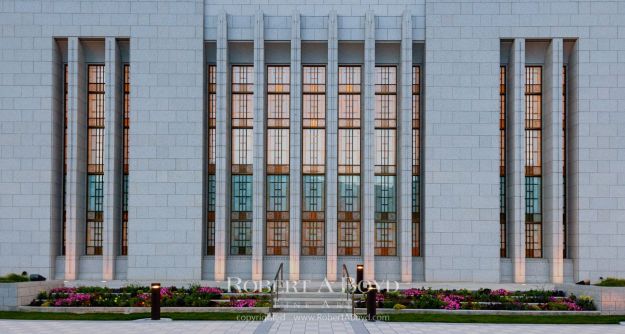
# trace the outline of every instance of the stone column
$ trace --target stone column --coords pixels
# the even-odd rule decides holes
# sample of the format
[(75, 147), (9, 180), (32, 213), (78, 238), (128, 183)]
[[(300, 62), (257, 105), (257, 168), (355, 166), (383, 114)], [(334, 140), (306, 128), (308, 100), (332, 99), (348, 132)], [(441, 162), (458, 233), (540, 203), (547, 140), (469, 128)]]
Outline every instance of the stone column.
[(300, 272), (301, 228), (301, 145), (302, 138), (301, 121), (301, 41), (300, 14), (296, 12), (292, 17), (291, 51), (290, 82), (290, 209), (290, 221), (289, 278), (294, 281), (299, 280)]
[(262, 12), (258, 12), (255, 17), (254, 40), (254, 75), (253, 118), (253, 214), (252, 241), (252, 280), (261, 280), (263, 271), (264, 237), (265, 224), (264, 213), (265, 187), (265, 169), (264, 156), (265, 152), (264, 143), (264, 129), (265, 125), (264, 118), (264, 68), (265, 64), (264, 59), (264, 16)]
[(326, 161), (326, 255), (327, 267), (326, 278), (330, 281), (336, 281), (338, 264), (337, 259), (337, 198), (338, 161), (337, 157), (338, 151), (338, 115), (337, 111), (338, 103), (338, 40), (337, 15), (335, 11), (329, 13), (328, 22), (328, 53), (327, 80), (326, 137), (327, 148)]
[(86, 86), (86, 72), (81, 43), (77, 37), (69, 37), (68, 42), (68, 124), (67, 181), (66, 202), (66, 239), (65, 280), (74, 280), (78, 278), (80, 256), (84, 253), (85, 243), (86, 202), (87, 140)]
[(362, 192), (362, 219), (361, 223), (363, 236), (361, 245), (364, 264), (364, 280), (371, 280), (375, 279), (374, 260), (375, 226), (374, 215), (374, 176), (375, 132), (374, 127), (375, 113), (375, 16), (371, 11), (368, 11), (365, 16), (364, 72), (364, 107), (362, 119), (362, 161), (361, 166), (362, 174), (361, 178)]
[(547, 51), (543, 73), (543, 144), (543, 211), (544, 255), (550, 264), (550, 275), (552, 283), (563, 283), (564, 278), (563, 247), (563, 171), (562, 140), (563, 136), (562, 127), (562, 80), (563, 52), (563, 39), (557, 38), (551, 41)]
[(506, 162), (508, 214), (507, 218), (509, 230), (510, 254), (513, 264), (513, 282), (518, 283), (525, 283), (525, 160), (525, 133), (524, 129), (525, 109), (525, 39), (515, 39), (512, 45), (507, 86), (509, 99), (506, 120), (508, 156), (508, 164)]
[(226, 249), (227, 241), (228, 201), (230, 197), (228, 190), (230, 184), (229, 179), (228, 158), (228, 130), (227, 123), (229, 118), (227, 98), (228, 81), (228, 59), (227, 24), (227, 14), (223, 12), (218, 16), (217, 35), (216, 66), (216, 102), (217, 106), (216, 119), (216, 168), (215, 173), (216, 177), (215, 230), (215, 242), (214, 279), (217, 281), (222, 281), (226, 279), (226, 261), (227, 253)]
[(399, 141), (398, 160), (398, 212), (399, 250), (402, 282), (412, 282), (412, 276), (412, 64), (412, 22), (410, 13), (406, 11), (403, 15), (402, 22), (402, 34), (400, 56), (399, 90), (398, 137)]
[(580, 66), (589, 69), (588, 64), (589, 60), (580, 49), (580, 40), (574, 43), (569, 57), (567, 67), (567, 143), (567, 164), (566, 168), (567, 178), (567, 227), (569, 238), (567, 241), (567, 254), (573, 263), (573, 280), (577, 281), (588, 278), (586, 272), (581, 273), (581, 270), (592, 260), (588, 259), (580, 263), (580, 240), (582, 236), (580, 229), (580, 218), (574, 213), (578, 212), (581, 203), (579, 194), (580, 188), (580, 182), (579, 163), (584, 161), (580, 159), (580, 130), (585, 127), (579, 122), (580, 104), (588, 108), (587, 100), (593, 97), (586, 97), (580, 103), (580, 96), (581, 90), (589, 87), (590, 83), (587, 76), (580, 76)]
[(103, 204), (104, 208), (103, 217), (103, 255), (102, 259), (104, 280), (113, 280), (115, 276), (115, 260), (119, 252), (120, 228), (121, 222), (122, 170), (121, 166), (122, 162), (122, 108), (121, 61), (120, 54), (116, 39), (108, 36), (105, 40), (105, 118), (104, 161), (104, 195)]
[(63, 152), (65, 143), (65, 113), (64, 109), (65, 93), (65, 65), (62, 52), (62, 48), (66, 49), (67, 44), (62, 44), (57, 40), (51, 40), (52, 51), (50, 55), (51, 67), (51, 84), (54, 86), (51, 97), (51, 102), (52, 112), (50, 116), (52, 133), (50, 137), (52, 150), (50, 170), (51, 182), (51, 203), (50, 228), (47, 234), (49, 236), (48, 245), (49, 252), (47, 258), (48, 271), (42, 271), (42, 275), (49, 277), (54, 280), (58, 269), (56, 265), (56, 259), (62, 253), (63, 241), (63, 226), (64, 208), (63, 204), (64, 200), (65, 174), (65, 161)]

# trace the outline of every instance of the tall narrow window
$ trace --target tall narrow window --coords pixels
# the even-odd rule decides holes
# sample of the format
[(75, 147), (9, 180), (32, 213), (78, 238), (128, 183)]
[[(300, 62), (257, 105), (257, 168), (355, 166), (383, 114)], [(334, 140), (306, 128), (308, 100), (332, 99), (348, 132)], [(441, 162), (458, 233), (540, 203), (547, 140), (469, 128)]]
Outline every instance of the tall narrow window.
[(420, 256), (420, 169), (420, 110), (420, 66), (413, 66), (412, 71), (412, 256)]
[(290, 149), (289, 144), (290, 84), (290, 66), (267, 66), (267, 174), (266, 178), (267, 192), (267, 221), (266, 228), (267, 246), (266, 251), (267, 255), (288, 255), (289, 247), (289, 156)]
[(525, 96), (525, 151), (526, 164), (525, 167), (525, 184), (526, 192), (525, 197), (526, 247), (526, 258), (538, 258), (542, 257), (542, 68), (539, 66), (526, 66), (526, 73)]
[(562, 128), (563, 132), (562, 147), (563, 171), (563, 257), (566, 258), (568, 257), (567, 249), (568, 241), (568, 231), (566, 209), (567, 211), (567, 195), (566, 197), (567, 190), (566, 173), (567, 153), (566, 146), (567, 120), (566, 116), (567, 108), (567, 87), (566, 83), (567, 79), (567, 68), (565, 64), (562, 70), (562, 102), (563, 100), (562, 109)]
[(507, 236), (506, 213), (506, 156), (505, 152), (506, 132), (505, 126), (506, 120), (506, 66), (500, 66), (500, 144), (500, 257), (507, 257)]
[(302, 156), (302, 182), (303, 186), (302, 197), (302, 255), (325, 255), (325, 250), (325, 155), (326, 149), (325, 145), (326, 133), (325, 127), (326, 107), (326, 68), (322, 66), (303, 66), (303, 89)]
[(207, 82), (208, 93), (207, 100), (207, 110), (208, 114), (207, 125), (208, 130), (207, 141), (207, 160), (208, 164), (207, 168), (208, 172), (207, 179), (207, 214), (206, 237), (206, 251), (207, 255), (215, 255), (215, 211), (216, 189), (216, 179), (215, 172), (216, 160), (215, 156), (216, 144), (215, 138), (216, 132), (216, 65), (208, 65)]
[(103, 166), (104, 150), (104, 127), (105, 111), (104, 96), (105, 92), (104, 81), (104, 65), (88, 65), (88, 146), (87, 191), (88, 196), (87, 205), (86, 255), (102, 255), (103, 229), (103, 178), (104, 170)]
[(376, 66), (375, 71), (375, 183), (375, 255), (388, 256), (397, 256), (396, 182), (396, 145), (397, 123), (397, 66)]
[(232, 139), (231, 174), (231, 209), (230, 254), (235, 255), (252, 255), (252, 168), (253, 122), (252, 104), (253, 92), (253, 66), (243, 65), (241, 66), (232, 66), (231, 109)]
[(339, 115), (338, 134), (338, 238), (338, 255), (352, 255), (359, 256), (361, 252), (361, 212), (360, 208), (361, 196), (360, 168), (361, 158), (361, 66), (339, 66), (339, 72), (338, 111)]
[(123, 212), (122, 216), (121, 251), (121, 255), (128, 255), (128, 193), (129, 171), (129, 134), (130, 120), (129, 116), (130, 110), (130, 68), (129, 64), (125, 64), (123, 68), (124, 70), (123, 76), (124, 80), (123, 85), (123, 111), (124, 115), (123, 128), (123, 185), (122, 202)]
[(63, 152), (63, 174), (62, 187), (63, 191), (62, 193), (63, 197), (62, 201), (63, 209), (61, 238), (62, 242), (61, 249), (61, 254), (64, 255), (66, 254), (66, 237), (67, 215), (66, 201), (67, 183), (67, 159), (68, 139), (67, 135), (68, 129), (68, 65), (64, 64), (63, 80), (64, 84), (64, 101), (63, 99), (64, 117), (63, 125), (64, 129), (63, 140), (64, 145)]

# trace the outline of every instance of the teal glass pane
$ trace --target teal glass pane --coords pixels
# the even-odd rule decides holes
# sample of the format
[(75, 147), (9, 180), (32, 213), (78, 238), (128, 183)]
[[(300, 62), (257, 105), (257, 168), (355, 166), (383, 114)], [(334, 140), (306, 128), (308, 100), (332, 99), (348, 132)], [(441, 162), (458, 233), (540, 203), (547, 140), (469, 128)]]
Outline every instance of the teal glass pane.
[(303, 199), (303, 211), (310, 211), (308, 212), (317, 211), (324, 211), (325, 197), (325, 191), (324, 176), (320, 175), (303, 175), (303, 192), (304, 190)]
[(252, 187), (252, 175), (232, 175), (232, 212), (252, 212), (252, 194), (253, 196)]
[(268, 198), (267, 207), (267, 211), (288, 211), (289, 187), (289, 175), (267, 175), (267, 194)]
[(505, 189), (506, 185), (505, 180), (505, 176), (500, 176), (500, 213), (504, 214), (506, 212), (505, 197), (506, 191)]
[(88, 175), (88, 211), (95, 212), (103, 212), (103, 175)]
[(412, 178), (412, 212), (415, 213), (419, 213), (420, 209), (420, 177), (417, 175), (413, 175)]
[(395, 176), (386, 175), (384, 176), (375, 176), (375, 212), (380, 213), (392, 213), (396, 212), (396, 197)]
[(207, 211), (211, 212), (215, 212), (216, 192), (216, 176), (214, 175), (208, 175), (208, 192), (207, 207)]
[(526, 214), (542, 214), (542, 208), (541, 206), (542, 202), (542, 181), (541, 177), (531, 176), (525, 178), (526, 183), (525, 185), (526, 197), (525, 195), (526, 207)]
[(360, 176), (356, 175), (339, 175), (338, 178), (338, 190), (339, 204), (338, 211), (343, 212), (356, 212), (360, 211)]
[(128, 211), (128, 199), (129, 179), (129, 175), (124, 175), (123, 180), (123, 211), (126, 212)]

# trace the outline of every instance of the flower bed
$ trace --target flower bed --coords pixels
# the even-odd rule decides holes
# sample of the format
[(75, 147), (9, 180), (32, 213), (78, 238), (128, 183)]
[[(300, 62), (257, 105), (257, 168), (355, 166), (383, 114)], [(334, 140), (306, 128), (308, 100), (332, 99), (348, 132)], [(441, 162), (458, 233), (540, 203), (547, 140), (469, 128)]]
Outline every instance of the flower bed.
[[(128, 286), (117, 289), (102, 287), (64, 287), (51, 289), (49, 292), (43, 291), (31, 302), (29, 306), (54, 307), (147, 307), (151, 305), (151, 295), (149, 287), (135, 286)], [(233, 307), (238, 308), (261, 307), (271, 307), (271, 299), (269, 294), (260, 292), (244, 293), (225, 293), (222, 289), (211, 287), (192, 286), (188, 288), (166, 287), (161, 288), (161, 307)]]
[[(571, 295), (567, 297), (563, 291), (548, 291), (540, 290), (516, 291), (481, 289), (476, 291), (462, 290), (410, 289), (392, 292), (383, 291), (375, 296), (379, 308), (407, 309), (435, 309), (458, 310), (501, 310), (524, 311), (591, 311), (596, 309), (592, 298), (585, 296), (578, 297)], [(366, 297), (363, 295), (363, 299), (356, 301), (356, 307), (364, 307)]]

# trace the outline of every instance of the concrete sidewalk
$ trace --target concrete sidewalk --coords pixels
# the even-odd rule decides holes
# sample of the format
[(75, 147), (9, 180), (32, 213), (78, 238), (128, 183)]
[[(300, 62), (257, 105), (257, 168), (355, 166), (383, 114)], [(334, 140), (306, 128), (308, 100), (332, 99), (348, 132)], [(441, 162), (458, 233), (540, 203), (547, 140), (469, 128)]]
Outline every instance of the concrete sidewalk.
[(553, 334), (569, 334), (573, 333), (588, 334), (620, 334), (625, 333), (625, 326), (619, 325), (535, 325), (513, 324), (457, 324), (435, 323), (405, 323), (365, 322), (357, 320), (318, 318), (313, 317), (305, 318), (307, 314), (298, 314), (299, 318), (295, 318), (293, 314), (286, 317), (276, 317), (272, 320), (264, 321), (170, 321), (157, 322), (143, 321), (36, 321), (14, 320), (0, 320), (0, 334), (28, 334), (32, 333), (45, 334), (126, 334), (147, 333), (156, 334), (187, 333), (238, 333), (261, 334), (266, 333), (287, 334), (316, 333), (321, 334), (328, 333), (371, 334), (394, 333), (400, 334), (419, 333), (464, 334), (468, 333), (487, 334), (515, 334), (519, 333), (528, 334), (548, 333)]

